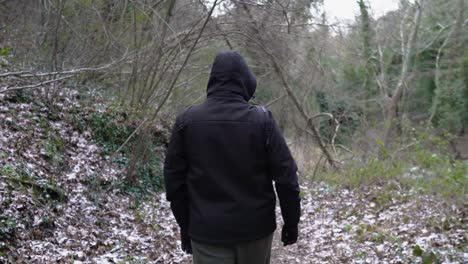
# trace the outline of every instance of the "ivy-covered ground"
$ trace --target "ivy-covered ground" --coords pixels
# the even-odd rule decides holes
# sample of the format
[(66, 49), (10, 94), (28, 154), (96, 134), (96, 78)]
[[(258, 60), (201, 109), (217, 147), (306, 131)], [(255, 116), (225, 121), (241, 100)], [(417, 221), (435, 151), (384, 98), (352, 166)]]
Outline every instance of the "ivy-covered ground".
[[(108, 134), (104, 128), (122, 129), (116, 116), (107, 117), (108, 108), (102, 104), (83, 104), (78, 93), (72, 90), (63, 90), (59, 100), (52, 107), (22, 95), (0, 95), (0, 263), (191, 263), (191, 258), (180, 250), (177, 226), (162, 192), (157, 192), (161, 166), (144, 167), (141, 171), (145, 186), (153, 186), (149, 190), (125, 184), (122, 162), (126, 161), (123, 154), (120, 162), (108, 163), (109, 156), (118, 146), (119, 141), (113, 142), (113, 138), (125, 137), (132, 129), (127, 127), (121, 135)], [(468, 263), (467, 230), (468, 204), (455, 203), (421, 191), (373, 186), (355, 191), (304, 180), (302, 186), (303, 200), (299, 242), (293, 246), (282, 247), (277, 229), (271, 263)], [(165, 139), (160, 139), (161, 144), (151, 145), (157, 159), (151, 162), (161, 161)], [(158, 134), (161, 138), (167, 136), (167, 126), (160, 126)], [(281, 227), (281, 218), (278, 210), (278, 222)]]

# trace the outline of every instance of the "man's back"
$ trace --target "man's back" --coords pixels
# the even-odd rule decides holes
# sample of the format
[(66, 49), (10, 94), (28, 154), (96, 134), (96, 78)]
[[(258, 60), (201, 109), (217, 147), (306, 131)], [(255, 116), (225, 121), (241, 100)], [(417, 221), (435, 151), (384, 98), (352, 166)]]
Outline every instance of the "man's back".
[(258, 239), (267, 235), (275, 230), (275, 195), (273, 189), (272, 180), (267, 173), (266, 146), (266, 120), (268, 116), (258, 108), (250, 105), (244, 100), (235, 96), (227, 97), (213, 95), (204, 103), (188, 110), (183, 116), (185, 121), (184, 138), (186, 145), (187, 160), (190, 165), (187, 175), (187, 183), (190, 199), (190, 222), (189, 233), (193, 239), (206, 242), (229, 243)]
[[(190, 108), (176, 118), (165, 162), (164, 170), (167, 198), (171, 203), (171, 207), (181, 230), (182, 246), (187, 252), (191, 251), (190, 244), (191, 240), (209, 245), (227, 245), (248, 248), (271, 247), (272, 234), (276, 227), (274, 182), (285, 224), (283, 228), (282, 239), (285, 245), (296, 242), (300, 210), (299, 188), (296, 175), (297, 167), (275, 121), (271, 113), (262, 107), (252, 106), (247, 103), (255, 92), (256, 81), (242, 57), (237, 52), (225, 52), (218, 54), (213, 64), (207, 91), (207, 99), (204, 103)], [(244, 250), (237, 250), (239, 257), (252, 255)], [(268, 251), (264, 251), (265, 256), (255, 255), (261, 258), (269, 259)], [(253, 241), (261, 241), (253, 246), (245, 246)], [(224, 248), (219, 252), (226, 252)]]

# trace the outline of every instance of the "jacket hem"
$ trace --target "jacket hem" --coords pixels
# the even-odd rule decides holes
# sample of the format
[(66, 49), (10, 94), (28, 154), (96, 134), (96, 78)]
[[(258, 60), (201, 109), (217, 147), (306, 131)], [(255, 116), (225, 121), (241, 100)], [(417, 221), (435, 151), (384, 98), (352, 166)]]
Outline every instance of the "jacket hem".
[(234, 239), (208, 239), (189, 233), (190, 238), (195, 241), (198, 242), (206, 244), (217, 245), (230, 245), (242, 243), (262, 239), (274, 233), (277, 227), (275, 223), (274, 228), (270, 229), (268, 229), (268, 231), (260, 233), (254, 236), (246, 238)]

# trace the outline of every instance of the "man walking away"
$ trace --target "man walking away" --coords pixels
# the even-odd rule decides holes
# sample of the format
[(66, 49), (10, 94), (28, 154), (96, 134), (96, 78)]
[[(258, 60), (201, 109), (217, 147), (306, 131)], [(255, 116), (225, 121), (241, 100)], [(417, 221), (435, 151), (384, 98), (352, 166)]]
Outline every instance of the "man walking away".
[(273, 118), (271, 112), (260, 106), (253, 106), (248, 103), (256, 90), (256, 80), (239, 52), (226, 51), (218, 54), (213, 63), (207, 89), (207, 100), (201, 104), (191, 107), (177, 117), (168, 149), (164, 167), (166, 194), (177, 222), (180, 227), (182, 248), (187, 253), (193, 253), (194, 264), (269, 264), (273, 233), (276, 228), (274, 181), (284, 222), (281, 238), (284, 246), (297, 242), (300, 213), (299, 185), (297, 179), (297, 168), (278, 126)]

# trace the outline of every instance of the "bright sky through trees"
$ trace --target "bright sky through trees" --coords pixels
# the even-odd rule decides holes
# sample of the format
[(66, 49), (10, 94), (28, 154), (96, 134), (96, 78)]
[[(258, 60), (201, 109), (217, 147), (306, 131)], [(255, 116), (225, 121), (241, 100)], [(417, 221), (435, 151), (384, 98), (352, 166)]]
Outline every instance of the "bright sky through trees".
[[(343, 21), (349, 20), (353, 20), (355, 16), (359, 14), (359, 7), (356, 0), (324, 0), (324, 7), (330, 22)], [(398, 4), (399, 0), (367, 0), (368, 4), (370, 4), (372, 10), (372, 14), (375, 18), (381, 16), (387, 12), (398, 8)]]

